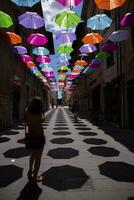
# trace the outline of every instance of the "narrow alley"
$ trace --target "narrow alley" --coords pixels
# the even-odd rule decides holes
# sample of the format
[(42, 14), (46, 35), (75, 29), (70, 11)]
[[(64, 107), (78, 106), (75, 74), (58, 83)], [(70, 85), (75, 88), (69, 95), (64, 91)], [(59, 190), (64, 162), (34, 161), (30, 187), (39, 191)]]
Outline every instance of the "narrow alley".
[(106, 199), (111, 200), (134, 200), (134, 156), (133, 152), (105, 132), (100, 128), (92, 124), (86, 119), (79, 118), (77, 123), (74, 122), (73, 115), (69, 110), (68, 107), (57, 107), (49, 110), (46, 114), (46, 120), (43, 124), (46, 139), (46, 143), (43, 154), (40, 172), (44, 177), (44, 182), (36, 184), (38, 183), (28, 181), (27, 176), (29, 153), (25, 148), (24, 143), (24, 124), (20, 124), (13, 128), (1, 132), (0, 137), (0, 158), (1, 162), (0, 171), (0, 200), (38, 200), (64, 200), (102, 200)]

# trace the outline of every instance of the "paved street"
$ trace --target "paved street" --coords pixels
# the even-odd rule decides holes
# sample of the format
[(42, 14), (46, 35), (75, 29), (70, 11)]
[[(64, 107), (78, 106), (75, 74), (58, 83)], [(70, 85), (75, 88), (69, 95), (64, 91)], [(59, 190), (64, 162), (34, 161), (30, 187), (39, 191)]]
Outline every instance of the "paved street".
[(0, 200), (48, 200), (91, 200), (102, 200), (106, 199), (111, 200), (134, 200), (134, 154), (131, 149), (115, 139), (98, 127), (91, 124), (85, 119), (81, 119), (76, 123), (74, 122), (72, 113), (65, 107), (59, 107), (59, 108), (48, 111), (46, 115), (46, 121), (43, 125), (46, 137), (46, 143), (43, 154), (40, 170), (40, 174), (44, 175), (44, 182), (36, 184), (28, 181), (27, 176), (29, 153), (28, 151), (24, 149), (24, 125), (20, 124), (14, 128), (1, 133), (0, 140)]

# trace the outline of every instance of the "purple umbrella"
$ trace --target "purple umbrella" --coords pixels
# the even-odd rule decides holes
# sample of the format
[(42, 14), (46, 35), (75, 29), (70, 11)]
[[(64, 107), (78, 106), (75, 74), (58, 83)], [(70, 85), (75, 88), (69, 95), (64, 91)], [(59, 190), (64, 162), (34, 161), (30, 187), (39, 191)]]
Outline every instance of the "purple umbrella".
[(61, 66), (69, 65), (69, 62), (67, 61), (60, 61), (56, 63)]
[(104, 51), (108, 52), (112, 52), (117, 49), (117, 45), (112, 42), (109, 40), (102, 46), (101, 50)]
[(93, 68), (94, 69), (98, 67), (98, 65), (96, 64), (92, 64), (92, 63), (88, 65), (87, 68), (92, 69)]
[(76, 5), (77, 6), (80, 2), (81, 4), (82, 0), (56, 0), (56, 1), (65, 6), (72, 6)]
[(96, 58), (92, 60), (91, 63), (92, 64), (99, 65), (103, 63), (103, 61), (97, 58)]
[(39, 15), (35, 12), (26, 12), (18, 17), (19, 23), (20, 24), (24, 26), (26, 28), (33, 29), (37, 29), (43, 26), (44, 26), (44, 19)]
[(61, 32), (56, 35), (56, 39), (58, 44), (70, 43), (74, 41), (75, 39), (76, 41), (76, 37), (75, 33), (71, 32)]
[(27, 49), (25, 47), (21, 46), (16, 46), (12, 47), (12, 49), (13, 53), (22, 55), (27, 53)]
[(31, 43), (29, 44), (37, 46), (41, 45), (45, 45), (48, 41), (45, 35), (37, 33), (33, 34), (29, 34), (31, 35), (27, 38), (28, 43)]
[(79, 49), (81, 53), (91, 53), (97, 50), (96, 46), (92, 44), (84, 44), (84, 45), (79, 48), (81, 49)]
[(121, 19), (120, 24), (124, 27), (133, 27), (134, 25), (134, 12), (129, 12), (131, 13), (126, 13), (124, 17)]
[(117, 30), (119, 31), (114, 31), (110, 36), (108, 39), (114, 42), (119, 42), (125, 40), (127, 40), (129, 36), (129, 34), (127, 30)]

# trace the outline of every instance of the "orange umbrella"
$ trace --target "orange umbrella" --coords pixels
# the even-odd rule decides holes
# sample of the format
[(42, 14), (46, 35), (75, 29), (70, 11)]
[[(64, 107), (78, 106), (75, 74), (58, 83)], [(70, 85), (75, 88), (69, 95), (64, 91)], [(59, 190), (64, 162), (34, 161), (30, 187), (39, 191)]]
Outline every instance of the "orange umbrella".
[(86, 66), (88, 63), (84, 60), (77, 60), (74, 64), (74, 65), (81, 66)]
[(103, 40), (103, 36), (102, 38), (101, 34), (95, 33), (89, 33), (91, 34), (86, 34), (82, 40), (83, 43), (86, 44), (94, 44), (99, 43)]
[(35, 66), (35, 63), (31, 61), (30, 61), (26, 63), (27, 67), (29, 67), (30, 68)]
[(66, 75), (67, 72), (58, 72), (58, 75)]
[(6, 32), (5, 34), (7, 41), (11, 43), (12, 44), (17, 44), (21, 43), (22, 39), (20, 36), (13, 32)]
[(100, 9), (107, 10), (111, 10), (118, 7), (122, 6), (124, 4), (126, 0), (95, 0), (95, 4), (96, 3), (98, 8)]
[(73, 72), (71, 73), (80, 73), (81, 71), (82, 70), (75, 69), (71, 71)]

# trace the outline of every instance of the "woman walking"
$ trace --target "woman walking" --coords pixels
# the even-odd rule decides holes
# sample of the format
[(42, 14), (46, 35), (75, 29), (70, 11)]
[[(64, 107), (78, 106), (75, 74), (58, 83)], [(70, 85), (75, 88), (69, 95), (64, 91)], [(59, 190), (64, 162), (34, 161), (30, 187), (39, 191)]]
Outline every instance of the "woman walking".
[(28, 132), (24, 131), (26, 132), (25, 144), (26, 142), (26, 148), (30, 149), (31, 153), (30, 159), (29, 161), (29, 165), (28, 178), (38, 182), (43, 180), (43, 178), (42, 176), (38, 176), (38, 172), (40, 167), (41, 161), (41, 157), (42, 155), (45, 142), (45, 138), (43, 129), (42, 124), (42, 123), (45, 119), (45, 116), (43, 112), (43, 105), (40, 97), (34, 97), (28, 107), (26, 108), (25, 115), (26, 126), (28, 127)]

